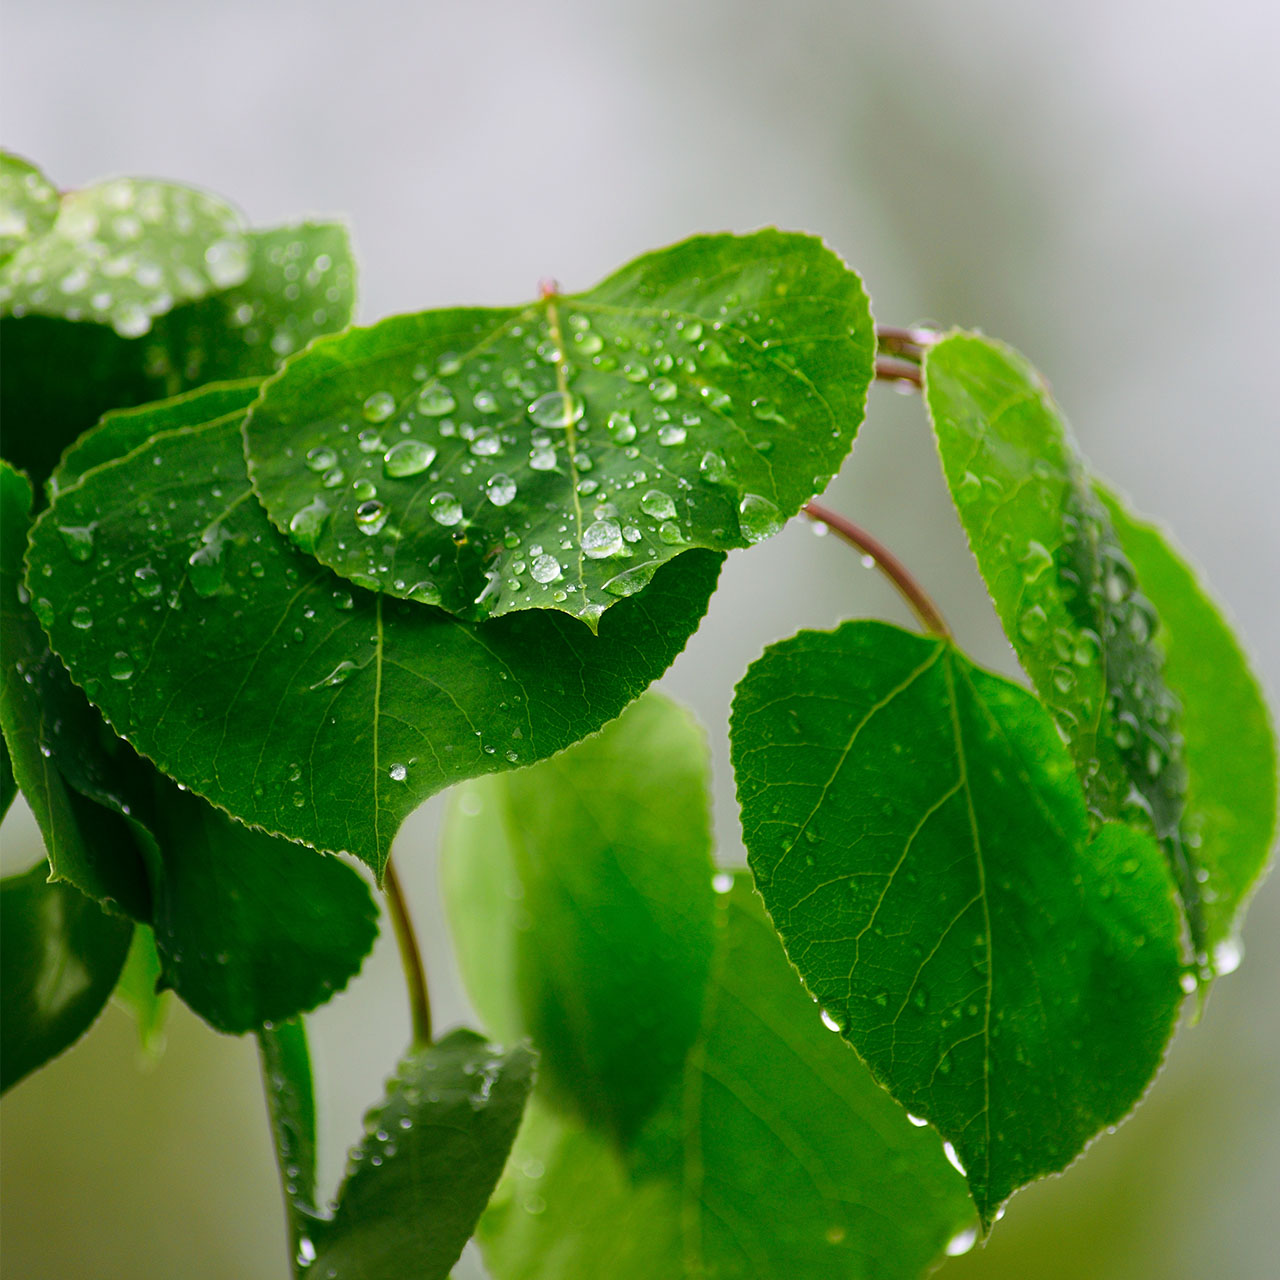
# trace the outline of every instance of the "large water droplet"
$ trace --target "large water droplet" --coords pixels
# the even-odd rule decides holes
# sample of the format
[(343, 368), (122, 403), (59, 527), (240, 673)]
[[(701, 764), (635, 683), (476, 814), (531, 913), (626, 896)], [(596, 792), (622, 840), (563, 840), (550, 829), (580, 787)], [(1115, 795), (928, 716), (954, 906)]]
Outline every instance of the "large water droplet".
[(71, 623), (73, 627), (83, 630), (89, 630), (93, 625), (93, 619), (91, 610), (87, 606), (81, 605), (75, 608), (71, 615)]
[(394, 781), (404, 781), (407, 776), (407, 767), (402, 763), (396, 763), (391, 765), (388, 771), (390, 778)]
[(416, 583), (409, 587), (406, 594), (409, 599), (429, 605), (440, 605), (442, 601), (442, 594), (434, 582), (424, 580)]
[(654, 399), (660, 402), (668, 402), (676, 398), (678, 391), (676, 383), (669, 378), (661, 377), (654, 380), (650, 385), (650, 391)]
[(657, 519), (664, 520), (675, 518), (676, 513), (676, 507), (672, 498), (664, 492), (659, 490), (650, 490), (643, 495), (640, 501), (641, 509), (647, 514)]
[(134, 580), (133, 589), (138, 596), (145, 599), (154, 599), (162, 592), (162, 583), (158, 573), (149, 566), (144, 566), (135, 570), (133, 576)]
[(308, 452), (305, 459), (306, 465), (311, 471), (320, 472), (333, 468), (338, 463), (338, 453), (333, 449), (326, 446), (317, 446)]
[(364, 402), (362, 410), (365, 420), (371, 423), (380, 423), (385, 421), (395, 412), (396, 404), (394, 396), (389, 391), (376, 391), (367, 397)]
[(369, 536), (373, 536), (380, 532), (386, 523), (387, 515), (387, 509), (383, 503), (375, 499), (369, 499), (359, 504), (356, 509), (354, 518), (357, 526), (361, 532)]
[(967, 1253), (974, 1247), (977, 1237), (977, 1229), (972, 1227), (954, 1235), (945, 1246), (945, 1252), (947, 1256), (952, 1257), (960, 1256)]
[(432, 444), (416, 440), (404, 440), (388, 450), (384, 457), (384, 471), (387, 476), (393, 478), (403, 478), (419, 474), (427, 469), (435, 459), (438, 451)]
[[(700, 462), (700, 472), (704, 480), (711, 484), (721, 484), (726, 480), (728, 468), (724, 458), (716, 452), (710, 451), (704, 454)], [(825, 526), (815, 525), (814, 528), (825, 528)]]
[(462, 507), (454, 495), (446, 491), (441, 491), (432, 496), (429, 505), (430, 514), (434, 520), (442, 526), (449, 527), (459, 524), (462, 520), (464, 515)]
[(635, 440), (637, 432), (630, 412), (625, 410), (615, 410), (609, 416), (607, 423), (607, 429), (612, 438), (619, 443), (628, 444)]
[(134, 664), (130, 655), (124, 651), (117, 651), (109, 661), (108, 667), (109, 673), (112, 679), (122, 682), (130, 680), (134, 674)]
[(439, 417), (448, 413), (456, 407), (456, 401), (448, 387), (437, 381), (432, 381), (423, 386), (418, 396), (417, 409), (426, 416)]
[(224, 587), (226, 567), (224, 547), (228, 537), (220, 525), (203, 533), (201, 546), (188, 558), (188, 577), (194, 591), (204, 599), (219, 593)]
[(536, 424), (545, 428), (566, 428), (580, 421), (583, 416), (585, 407), (581, 398), (568, 391), (553, 391), (540, 396), (528, 405), (528, 414)]
[(322, 531), (329, 515), (329, 507), (322, 498), (317, 497), (310, 503), (296, 511), (290, 520), (289, 531), (296, 544), (307, 553), (313, 553), (317, 545)]
[(561, 575), (561, 567), (555, 556), (548, 554), (543, 554), (538, 556), (533, 560), (530, 571), (531, 575), (535, 581), (545, 584), (557, 580)]
[(682, 424), (664, 424), (658, 431), (658, 444), (668, 447), (684, 443), (687, 434), (686, 429)]
[(500, 507), (508, 505), (515, 497), (517, 492), (516, 482), (509, 476), (503, 473), (497, 473), (489, 478), (486, 483), (486, 495), (492, 504)]
[(602, 559), (616, 554), (623, 547), (623, 539), (621, 529), (617, 521), (610, 519), (600, 519), (588, 526), (581, 535), (580, 544), (583, 551), (590, 559)]
[(613, 596), (626, 597), (635, 594), (644, 588), (652, 579), (658, 566), (655, 562), (647, 562), (629, 569), (609, 580), (604, 585), (604, 590)]
[(776, 534), (783, 528), (785, 521), (776, 505), (762, 496), (749, 493), (743, 496), (739, 505), (739, 522), (741, 533), (748, 542), (754, 543)]

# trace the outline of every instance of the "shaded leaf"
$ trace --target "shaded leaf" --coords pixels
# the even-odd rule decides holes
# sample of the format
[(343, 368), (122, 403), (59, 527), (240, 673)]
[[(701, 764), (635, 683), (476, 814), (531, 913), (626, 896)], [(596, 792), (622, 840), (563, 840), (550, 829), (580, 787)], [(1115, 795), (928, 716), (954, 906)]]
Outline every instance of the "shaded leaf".
[(5, 1090), (71, 1045), (93, 1024), (112, 991), (128, 951), (132, 924), (104, 913), (97, 904), (68, 885), (48, 881), (48, 864), (42, 863), (25, 873), (0, 880), (0, 967), (3, 971), (3, 1036), (0, 1040), (0, 1090)]
[(1156, 639), (1166, 654), (1165, 680), (1182, 705), (1181, 723), (1187, 779), (1186, 830), (1201, 880), (1200, 897), (1206, 932), (1219, 971), (1229, 971), (1239, 961), (1237, 931), (1244, 906), (1267, 865), (1276, 831), (1277, 773), (1275, 733), (1261, 689), (1235, 634), (1171, 539), (1157, 527), (1132, 515), (1115, 496), (1099, 489), (1124, 549), (1160, 616)]
[[(492, 978), (474, 983), (488, 1029), (509, 1041), (528, 1035), (542, 1050), (541, 1086), (558, 1100), (628, 1143), (679, 1077), (699, 1029), (713, 943), (712, 859), (705, 735), (686, 711), (652, 692), (641, 698), (598, 735), (536, 767), (467, 784), (452, 807), (444, 841), (453, 933), (469, 972), (492, 969)], [(516, 903), (523, 928), (499, 928), (492, 911), (494, 899)]]
[(606, 608), (644, 588), (657, 567), (691, 546), (720, 550), (745, 546), (776, 531), (840, 467), (862, 418), (876, 345), (865, 295), (858, 277), (813, 237), (764, 230), (751, 236), (701, 236), (638, 259), (587, 293), (503, 309), (454, 309), (397, 317), (320, 344), (265, 385), (246, 427), (246, 442), (254, 486), (276, 526), (335, 571), (362, 586), (479, 619), (537, 607), (562, 610), (594, 624)]
[[(355, 268), (345, 229), (337, 224), (305, 223), (246, 234), (251, 256), (251, 274), (242, 284), (178, 308), (158, 319), (143, 339), (126, 340), (105, 326), (34, 316), (0, 318), (0, 414), (5, 422), (4, 455), (22, 466), (39, 484), (52, 471), (64, 449), (108, 411), (173, 396), (202, 383), (266, 375), (315, 336), (346, 327), (353, 309)], [(69, 367), (78, 371), (75, 379), (64, 376)]]
[(40, 235), (26, 240), (0, 268), (0, 311), (17, 316), (32, 314), (111, 325), (122, 337), (135, 338), (148, 332), (154, 319), (179, 305), (243, 282), (250, 272), (250, 253), (240, 215), (221, 199), (188, 186), (147, 179), (117, 178), (63, 193), (53, 223)]
[[(98, 468), (57, 498), (32, 531), (31, 580), (56, 650), (116, 731), (178, 781), (252, 825), (328, 850), (349, 850), (380, 873), (397, 826), (423, 799), (457, 780), (521, 765), (552, 754), (608, 722), (670, 664), (700, 620), (717, 575), (721, 557), (699, 551), (662, 570), (647, 593), (615, 610), (597, 638), (570, 619), (545, 612), (478, 626), (465, 624), (437, 609), (358, 591), (299, 553), (274, 531), (248, 489), (237, 423), (229, 422), (164, 434), (126, 458)], [(68, 548), (65, 529), (93, 529), (90, 555)], [(89, 627), (76, 626), (77, 609), (99, 620)], [(140, 592), (140, 571), (155, 575)]]
[(24, 244), (45, 234), (52, 226), (58, 210), (59, 193), (38, 168), (12, 153), (0, 151), (0, 263)]
[[(533, 1029), (540, 1055), (539, 1087), (502, 1185), (478, 1233), (489, 1268), (501, 1280), (705, 1276), (916, 1276), (973, 1217), (963, 1182), (947, 1165), (936, 1134), (914, 1128), (837, 1036), (833, 1036), (790, 967), (745, 878), (713, 874), (707, 854), (706, 793), (710, 772), (705, 745), (677, 707), (651, 696), (598, 736), (519, 774), (470, 785), (460, 792), (447, 825), (444, 846), (446, 895), (463, 974), (473, 1001), (500, 1036)], [(617, 1090), (610, 1109), (601, 1098), (608, 1086)]]
[(887, 1089), (909, 1110), (930, 1120), (953, 1146), (985, 1225), (1010, 1193), (1037, 1176), (1065, 1167), (1100, 1129), (1118, 1122), (1138, 1100), (1160, 1063), (1180, 1001), (1179, 915), (1159, 849), (1148, 835), (1119, 823), (1105, 823), (1092, 840), (1079, 783), (1052, 720), (1027, 691), (971, 665), (949, 644), (875, 622), (856, 622), (829, 633), (804, 632), (765, 651), (737, 688), (731, 722), (732, 751), (749, 860), (770, 915), (806, 984)]
[(402, 1060), (382, 1102), (365, 1114), (365, 1138), (349, 1152), (346, 1175), (333, 1208), (323, 1213), (308, 1201), (314, 1189), (314, 1106), (305, 1041), (300, 1028), (286, 1027), (263, 1033), (263, 1060), (278, 1156), (290, 1209), (296, 1273), (318, 1274), (334, 1280), (443, 1280), (459, 1257), (503, 1170), (532, 1083), (533, 1057), (524, 1047), (504, 1050), (465, 1030), (456, 1030), (432, 1046), (410, 1052)]
[(18, 792), (17, 784), (12, 771), (12, 764), (6, 741), (0, 736), (0, 820), (6, 814)]
[(1185, 902), (1198, 951), (1203, 928), (1194, 869), (1179, 832), (1186, 788), (1176, 701), (1163, 680), (1155, 608), (1141, 590), (1106, 510), (1095, 495), (1070, 431), (1039, 374), (1014, 350), (989, 339), (957, 332), (928, 350), (924, 363), (926, 398), (945, 475), (971, 547), (1007, 635), (1040, 696), (1069, 743), (1093, 822), (1121, 818), (1154, 831), (1164, 844)]

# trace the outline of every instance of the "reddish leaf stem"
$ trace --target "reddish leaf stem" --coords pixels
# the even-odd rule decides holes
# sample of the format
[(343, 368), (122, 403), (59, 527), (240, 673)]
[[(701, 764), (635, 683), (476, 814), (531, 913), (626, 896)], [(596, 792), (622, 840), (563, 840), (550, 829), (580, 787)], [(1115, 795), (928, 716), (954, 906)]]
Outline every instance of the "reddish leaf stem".
[(426, 1048), (432, 1042), (432, 1021), (424, 966), (409, 912), (405, 895), (394, 864), (389, 859), (384, 874), (384, 889), (405, 975), (409, 998), (414, 1048)]

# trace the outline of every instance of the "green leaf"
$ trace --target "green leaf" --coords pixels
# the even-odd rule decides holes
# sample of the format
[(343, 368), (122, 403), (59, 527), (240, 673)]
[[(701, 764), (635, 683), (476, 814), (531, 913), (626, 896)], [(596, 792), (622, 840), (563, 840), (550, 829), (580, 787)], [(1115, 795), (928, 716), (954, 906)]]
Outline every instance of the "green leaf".
[(505, 309), (456, 309), (400, 316), (319, 344), (266, 384), (245, 428), (252, 481), (275, 526), (345, 578), (376, 591), (433, 604), (474, 620), (537, 608), (563, 610), (594, 625), (606, 609), (645, 587), (656, 568), (691, 546), (721, 550), (748, 545), (775, 531), (839, 469), (862, 419), (876, 346), (866, 299), (859, 278), (815, 238), (766, 230), (750, 236), (703, 236), (642, 257), (586, 293)]
[(1187, 779), (1186, 831), (1202, 881), (1200, 894), (1206, 934), (1218, 972), (1229, 972), (1239, 960), (1238, 929), (1244, 906), (1267, 865), (1276, 832), (1277, 762), (1275, 732), (1260, 686), (1233, 631), (1171, 539), (1157, 527), (1132, 515), (1118, 498), (1097, 486), (1120, 540), (1161, 620), (1156, 639), (1166, 654), (1165, 681), (1181, 703)]
[[(400, 821), (428, 796), (459, 780), (522, 765), (553, 754), (611, 719), (669, 665), (699, 622), (715, 582), (721, 557), (700, 551), (661, 571), (649, 591), (612, 612), (597, 638), (559, 614), (537, 613), (470, 626), (436, 609), (358, 591), (296, 551), (274, 531), (250, 491), (235, 421), (163, 434), (124, 459), (97, 468), (59, 496), (33, 529), (30, 561), (35, 603), (60, 657), (119, 734), (176, 780), (253, 826), (328, 850), (349, 850), (380, 873)], [(93, 529), (90, 543), (77, 543), (68, 530)]]
[(856, 622), (829, 633), (804, 632), (765, 651), (737, 687), (731, 721), (732, 752), (749, 859), (770, 915), (805, 983), (886, 1088), (910, 1111), (931, 1121), (951, 1144), (986, 1226), (1009, 1193), (1038, 1176), (1065, 1167), (1100, 1129), (1118, 1122), (1138, 1100), (1160, 1063), (1180, 1001), (1179, 915), (1159, 849), (1148, 835), (1119, 823), (1104, 824), (1092, 840), (1080, 786), (1053, 722), (1029, 692), (971, 665), (951, 644), (874, 622)]
[(359, 970), (377, 935), (377, 910), (360, 875), (338, 860), (239, 824), (204, 801), (158, 778), (149, 825), (157, 840), (152, 865), (153, 922), (163, 984), (174, 989), (192, 1009), (218, 1030), (236, 1034), (312, 1009), (343, 988)]
[[(338, 224), (310, 223), (248, 233), (252, 272), (242, 284), (181, 307), (158, 319), (144, 338), (126, 341), (108, 327), (37, 316), (0, 319), (0, 414), (5, 422), (4, 453), (40, 482), (53, 470), (60, 453), (107, 411), (175, 395), (202, 383), (262, 376), (278, 368), (290, 351), (300, 350), (312, 337), (346, 327), (353, 309), (355, 268), (345, 229)], [(64, 375), (69, 367), (78, 371), (74, 379)]]
[(25, 873), (0, 880), (0, 968), (3, 972), (3, 1036), (0, 1040), (0, 1091), (4, 1091), (71, 1045), (92, 1025), (110, 995), (128, 950), (132, 924), (104, 913), (97, 904), (68, 885), (48, 881), (48, 864), (42, 863)]
[(1040, 697), (1068, 741), (1094, 823), (1119, 818), (1152, 830), (1163, 841), (1187, 909), (1197, 951), (1202, 938), (1202, 919), (1194, 870), (1179, 833), (1186, 787), (1176, 700), (1166, 687), (1154, 635), (1158, 623), (1154, 607), (1141, 591), (1104, 506), (1097, 498), (1066, 423), (1038, 373), (1015, 350), (984, 338), (958, 332), (929, 349), (924, 363), (926, 398), (946, 478), (971, 547), (1006, 632)]
[(55, 878), (68, 879), (90, 896), (137, 919), (147, 919), (150, 907), (145, 874), (125, 818), (129, 805), (120, 792), (120, 777), (107, 744), (98, 737), (106, 728), (50, 651), (22, 583), (22, 558), (27, 539), (31, 489), (24, 476), (0, 461), (0, 664), (3, 670), (0, 688), (0, 719), (15, 778), (27, 800), (43, 836)]
[[(469, 784), (452, 807), (444, 841), (453, 933), (470, 972), (492, 967), (494, 976), (476, 992), (489, 1029), (508, 1041), (528, 1035), (540, 1047), (542, 1088), (628, 1143), (683, 1072), (685, 1059), (698, 1033), (713, 944), (711, 833), (707, 791), (707, 748), (703, 732), (684, 709), (650, 692), (597, 735), (541, 765)], [(494, 903), (517, 903), (523, 927), (495, 930)]]
[(80, 436), (69, 446), (47, 484), (51, 497), (79, 482), (89, 470), (131, 453), (157, 434), (180, 427), (210, 424), (234, 416), (238, 423), (257, 394), (261, 379), (245, 379), (236, 382), (213, 383), (168, 399), (106, 413), (95, 428)]
[(466, 786), (455, 801), (443, 841), (446, 901), (468, 990), (492, 1031), (504, 1037), (531, 1029), (540, 1055), (539, 1088), (501, 1189), (479, 1232), (488, 1265), (500, 1280), (703, 1276), (916, 1276), (973, 1217), (963, 1182), (946, 1164), (936, 1135), (915, 1129), (838, 1037), (832, 1035), (795, 976), (745, 879), (714, 873), (707, 852), (707, 789), (710, 773), (705, 742), (684, 713), (663, 699), (647, 697), (593, 739), (527, 771)]
[(244, 282), (250, 271), (250, 255), (239, 214), (223, 201), (207, 193), (177, 184), (145, 179), (117, 178), (62, 194), (54, 223), (40, 236), (26, 240), (0, 268), (0, 312), (17, 316), (33, 314), (111, 325), (122, 337), (135, 338), (148, 332), (154, 319), (179, 305)]
[(161, 1056), (166, 1042), (165, 1031), (172, 999), (170, 992), (159, 989), (162, 969), (153, 931), (148, 925), (136, 925), (128, 953), (111, 998), (133, 1018), (138, 1030), (140, 1050), (146, 1060), (154, 1062)]
[(263, 1033), (263, 1061), (278, 1156), (290, 1211), (296, 1273), (319, 1274), (334, 1280), (444, 1280), (470, 1237), (506, 1163), (532, 1083), (534, 1056), (521, 1046), (505, 1051), (467, 1030), (456, 1030), (432, 1046), (405, 1055), (381, 1103), (364, 1116), (365, 1139), (350, 1151), (346, 1175), (332, 1211), (321, 1212), (309, 1202), (314, 1187), (315, 1123), (309, 1064), (302, 1029), (289, 1027)]
[(6, 742), (0, 736), (0, 820), (5, 816), (18, 792), (16, 781), (13, 774), (11, 757)]
[(639, 1280), (714, 1275), (727, 1280), (792, 1275), (834, 1280), (856, 1275), (915, 1280), (948, 1247), (959, 1252), (972, 1240), (972, 1210), (961, 1179), (948, 1167), (935, 1134), (914, 1128), (848, 1049), (823, 1026), (817, 1009), (797, 981), (745, 877), (737, 876), (731, 891), (717, 898), (717, 946), (700, 1037), (666, 1106), (642, 1136), (640, 1159), (629, 1162), (600, 1134), (534, 1103), (501, 1186), (477, 1233), (487, 1265), (498, 1280)]
[(24, 244), (45, 234), (52, 226), (58, 210), (59, 195), (56, 189), (34, 165), (11, 153), (0, 151), (0, 264)]

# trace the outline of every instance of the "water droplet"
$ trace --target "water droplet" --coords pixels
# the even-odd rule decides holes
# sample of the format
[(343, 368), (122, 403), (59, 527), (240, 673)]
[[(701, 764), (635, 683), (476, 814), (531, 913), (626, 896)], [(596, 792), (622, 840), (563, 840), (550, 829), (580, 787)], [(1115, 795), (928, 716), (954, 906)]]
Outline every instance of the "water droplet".
[(442, 376), (451, 376), (459, 372), (462, 366), (462, 358), (454, 352), (445, 352), (438, 357), (436, 363), (437, 372)]
[(206, 267), (210, 280), (220, 289), (230, 288), (242, 282), (250, 272), (249, 246), (241, 238), (217, 240), (207, 248), (204, 255)]
[(429, 505), (429, 510), (433, 519), (442, 526), (449, 527), (457, 525), (462, 521), (464, 513), (460, 504), (452, 493), (442, 490), (431, 497)]
[(684, 426), (677, 424), (666, 424), (659, 429), (658, 436), (658, 444), (668, 447), (684, 443), (687, 434)]
[(367, 429), (361, 431), (357, 438), (358, 447), (362, 453), (374, 453), (382, 450), (383, 442), (380, 433), (374, 430)]
[(569, 392), (553, 391), (540, 396), (528, 405), (528, 414), (536, 424), (545, 428), (567, 428), (581, 420), (586, 409), (581, 398)]
[(1022, 558), (1023, 573), (1024, 581), (1028, 584), (1034, 583), (1048, 570), (1054, 565), (1053, 557), (1040, 541), (1033, 540), (1028, 543), (1026, 552)]
[(967, 1253), (974, 1247), (977, 1237), (977, 1227), (971, 1227), (954, 1235), (945, 1246), (945, 1252), (947, 1256), (952, 1257), (960, 1256)]
[(116, 333), (125, 338), (135, 338), (145, 335), (151, 328), (151, 317), (139, 303), (132, 301), (119, 303), (110, 313), (111, 324)]
[(443, 597), (435, 583), (425, 580), (416, 583), (409, 587), (406, 594), (409, 599), (429, 605), (440, 605)]
[(538, 556), (533, 560), (530, 571), (531, 575), (535, 581), (545, 584), (557, 580), (561, 575), (561, 567), (555, 556), (548, 554), (543, 554)]
[(982, 496), (982, 481), (975, 473), (967, 470), (955, 490), (955, 498), (958, 503), (965, 505), (972, 503)]
[(308, 452), (305, 459), (306, 465), (311, 471), (320, 472), (333, 468), (338, 463), (338, 455), (335, 450), (326, 446), (317, 446)]
[(321, 680), (310, 686), (312, 690), (328, 686), (335, 686), (345, 683), (358, 668), (354, 663), (348, 660), (343, 660), (336, 665), (331, 672)]
[(202, 545), (188, 558), (188, 577), (194, 591), (204, 599), (221, 592), (224, 586), (226, 566), (224, 546), (228, 538), (221, 526), (215, 526), (202, 534)]
[(303, 551), (313, 554), (329, 514), (329, 507), (322, 498), (316, 497), (313, 501), (295, 512), (290, 521), (289, 530), (294, 540)]
[(743, 496), (739, 505), (739, 524), (742, 535), (749, 543), (756, 543), (779, 532), (784, 527), (785, 521), (776, 505), (762, 496), (749, 493)]
[(418, 395), (417, 404), (418, 411), (429, 417), (440, 417), (452, 411), (456, 406), (456, 401), (451, 391), (443, 384), (437, 381), (433, 381), (424, 385)]
[(123, 682), (130, 680), (134, 674), (134, 664), (130, 655), (124, 651), (117, 651), (109, 661), (108, 670), (112, 679)]
[(676, 398), (678, 391), (676, 383), (669, 378), (661, 377), (654, 380), (650, 385), (650, 391), (654, 399), (660, 402), (668, 402)]
[(925, 1127), (929, 1124), (925, 1118), (907, 1112), (907, 1120), (914, 1126), (920, 1128)]
[(389, 777), (394, 781), (404, 781), (407, 776), (407, 767), (402, 763), (395, 763), (388, 769)]
[(376, 391), (367, 397), (363, 405), (362, 410), (365, 420), (371, 423), (380, 423), (386, 421), (395, 412), (396, 404), (394, 396), (389, 391)]
[[(700, 464), (700, 473), (706, 482), (712, 484), (720, 484), (725, 481), (728, 470), (727, 465), (723, 457), (717, 453), (709, 451), (703, 455)], [(814, 524), (815, 529), (826, 527)]]
[(602, 559), (616, 554), (624, 546), (620, 527), (616, 521), (611, 519), (601, 519), (595, 521), (584, 530), (581, 536), (580, 545), (584, 553), (591, 559)]
[(432, 444), (416, 440), (404, 440), (388, 450), (384, 457), (384, 473), (391, 478), (404, 478), (419, 474), (427, 469), (435, 459), (438, 451)]
[(615, 410), (609, 416), (607, 423), (607, 429), (614, 440), (622, 444), (630, 443), (635, 440), (637, 432), (630, 412), (625, 410)]
[(666, 545), (681, 545), (687, 542), (678, 523), (672, 520), (661, 522), (658, 531), (659, 539)]
[(486, 483), (486, 496), (493, 505), (501, 507), (508, 505), (515, 497), (517, 492), (516, 482), (509, 476), (503, 473), (497, 473), (489, 478)]
[(334, 467), (322, 475), (321, 480), (323, 487), (330, 489), (335, 488), (343, 484), (346, 478), (345, 473), (340, 467)]
[(385, 525), (388, 513), (384, 504), (376, 499), (369, 499), (359, 504), (356, 509), (354, 518), (357, 526), (361, 532), (369, 536), (373, 536), (380, 532)]
[(94, 550), (94, 524), (80, 526), (59, 526), (58, 531), (72, 559), (81, 563), (87, 562), (92, 558)]
[(770, 399), (766, 398), (757, 398), (751, 402), (752, 414), (757, 420), (787, 425), (787, 421)]
[(664, 492), (659, 490), (650, 490), (643, 495), (640, 501), (641, 509), (647, 514), (657, 519), (663, 520), (675, 518), (676, 513), (676, 507), (672, 498)]
[(36, 599), (32, 607), (37, 618), (43, 625), (48, 626), (53, 622), (55, 611), (51, 601), (47, 598), (41, 597)]
[(944, 1141), (943, 1146), (944, 1154), (953, 1167), (963, 1176), (967, 1177), (967, 1171), (958, 1156), (953, 1145), (948, 1141)]
[(604, 583), (604, 590), (613, 596), (626, 597), (635, 594), (644, 588), (652, 579), (658, 567), (656, 563), (648, 562), (631, 568)]
[(75, 608), (71, 615), (71, 623), (73, 627), (83, 630), (89, 629), (94, 625), (91, 611), (87, 606), (81, 605)]
[(1025, 609), (1019, 618), (1018, 625), (1019, 633), (1026, 643), (1035, 644), (1044, 638), (1048, 629), (1048, 620), (1044, 609), (1038, 604)]
[(829, 1030), (836, 1033), (840, 1033), (842, 1029), (838, 1021), (826, 1010), (822, 1008), (821, 1013), (821, 1020), (824, 1026)]
[(1212, 962), (1215, 973), (1219, 976), (1223, 976), (1233, 973), (1239, 966), (1243, 957), (1243, 947), (1238, 937), (1230, 937), (1221, 941), (1214, 946), (1212, 953)]
[(134, 580), (133, 589), (138, 596), (145, 599), (154, 599), (162, 592), (162, 582), (157, 572), (149, 566), (144, 566), (135, 570), (133, 576)]

